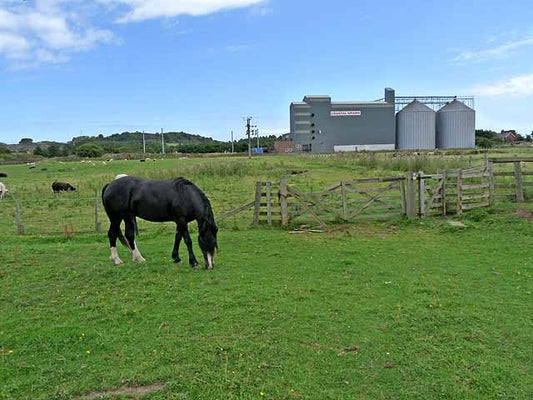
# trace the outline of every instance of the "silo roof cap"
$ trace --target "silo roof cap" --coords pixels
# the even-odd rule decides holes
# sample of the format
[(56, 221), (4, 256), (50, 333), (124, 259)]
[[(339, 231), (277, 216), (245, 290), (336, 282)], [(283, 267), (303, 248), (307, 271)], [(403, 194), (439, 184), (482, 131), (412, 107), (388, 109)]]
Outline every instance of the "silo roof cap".
[(431, 108), (422, 103), (415, 99), (400, 111), (400, 113), (407, 112), (435, 112)]
[(465, 104), (456, 99), (441, 108), (438, 112), (444, 112), (465, 111), (474, 111), (473, 109), (469, 107)]

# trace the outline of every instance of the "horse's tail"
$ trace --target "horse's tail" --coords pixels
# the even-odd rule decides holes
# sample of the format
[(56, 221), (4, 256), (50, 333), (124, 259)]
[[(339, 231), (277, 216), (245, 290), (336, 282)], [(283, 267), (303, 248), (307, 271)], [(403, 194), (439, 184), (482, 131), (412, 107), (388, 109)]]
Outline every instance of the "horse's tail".
[(102, 201), (102, 202), (105, 208), (105, 206), (104, 195), (105, 191), (109, 185), (110, 184), (105, 184), (102, 189), (101, 195)]
[[(129, 243), (123, 234), (122, 231), (119, 226), (117, 234), (117, 237), (122, 244), (127, 248), (131, 251), (132, 249)], [(104, 197), (105, 192), (109, 184), (105, 184), (102, 190), (102, 202), (104, 206), (106, 213), (108, 213), (105, 200)], [(135, 220), (135, 230), (137, 234), (137, 224)]]
[(120, 242), (127, 248), (131, 251), (132, 251), (132, 249), (128, 241), (124, 236), (121, 229), (119, 225), (117, 236)]

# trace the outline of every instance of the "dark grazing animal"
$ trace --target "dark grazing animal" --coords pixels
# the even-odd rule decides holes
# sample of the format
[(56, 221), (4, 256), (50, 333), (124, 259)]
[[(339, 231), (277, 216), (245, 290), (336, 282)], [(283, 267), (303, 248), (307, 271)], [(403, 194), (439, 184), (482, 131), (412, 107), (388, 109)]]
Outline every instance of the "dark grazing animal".
[(58, 193), (62, 191), (76, 191), (76, 188), (70, 184), (65, 182), (60, 182), (54, 181), (52, 184), (52, 189), (54, 193)]
[[(116, 265), (122, 264), (116, 248), (117, 237), (132, 252), (133, 260), (141, 262), (145, 261), (138, 249), (135, 242), (135, 235), (136, 217), (155, 222), (164, 222), (171, 221), (176, 223), (176, 229), (174, 245), (171, 256), (175, 262), (180, 262), (179, 247), (182, 237), (188, 249), (189, 263), (193, 268), (198, 262), (193, 252), (192, 243), (187, 224), (196, 219), (199, 231), (198, 242), (203, 254), (206, 268), (212, 270), (214, 253), (217, 248), (217, 229), (209, 199), (196, 185), (184, 178), (179, 178), (167, 180), (147, 180), (131, 176), (125, 176), (104, 186), (102, 193), (102, 201), (110, 222), (110, 227), (108, 233), (111, 254), (110, 259)], [(120, 225), (123, 220), (125, 224), (125, 238), (121, 231)]]
[(8, 175), (6, 173), (2, 172), (0, 172), (0, 177), (8, 177)]

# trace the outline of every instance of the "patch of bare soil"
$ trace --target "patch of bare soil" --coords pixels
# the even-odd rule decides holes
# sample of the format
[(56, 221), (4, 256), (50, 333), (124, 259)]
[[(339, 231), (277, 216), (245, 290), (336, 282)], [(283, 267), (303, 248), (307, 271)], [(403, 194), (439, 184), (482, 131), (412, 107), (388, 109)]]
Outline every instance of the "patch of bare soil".
[(97, 391), (90, 393), (86, 395), (75, 398), (75, 400), (86, 400), (97, 399), (104, 396), (132, 395), (135, 396), (143, 395), (155, 392), (161, 390), (165, 387), (165, 383), (157, 383), (152, 385), (144, 386), (130, 387), (126, 388)]
[(533, 211), (522, 209), (516, 211), (516, 215), (522, 218), (526, 219), (531, 222), (533, 221)]

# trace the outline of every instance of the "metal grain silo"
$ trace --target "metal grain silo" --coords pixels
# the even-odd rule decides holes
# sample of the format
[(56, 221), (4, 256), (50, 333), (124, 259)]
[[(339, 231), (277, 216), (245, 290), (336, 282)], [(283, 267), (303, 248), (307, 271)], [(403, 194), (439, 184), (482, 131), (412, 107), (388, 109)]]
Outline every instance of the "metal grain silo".
[(435, 111), (416, 100), (415, 100), (399, 111), (396, 116), (397, 121), (396, 128), (396, 135), (397, 149), (410, 149), (415, 150), (436, 149), (436, 115)]
[(458, 100), (454, 100), (441, 108), (437, 113), (437, 147), (442, 149), (451, 148), (475, 148), (475, 111)]

